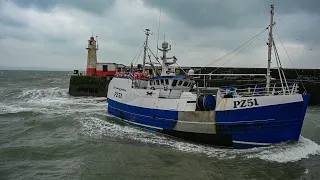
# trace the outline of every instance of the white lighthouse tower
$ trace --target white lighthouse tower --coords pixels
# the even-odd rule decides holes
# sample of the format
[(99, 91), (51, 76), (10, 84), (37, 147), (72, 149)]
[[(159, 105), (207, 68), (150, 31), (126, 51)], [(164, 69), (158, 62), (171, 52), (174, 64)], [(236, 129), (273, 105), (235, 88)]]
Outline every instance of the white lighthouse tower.
[(88, 41), (88, 46), (86, 48), (88, 51), (87, 62), (86, 75), (93, 76), (91, 75), (96, 75), (97, 56), (96, 51), (97, 53), (98, 47), (97, 43), (96, 41), (92, 35)]

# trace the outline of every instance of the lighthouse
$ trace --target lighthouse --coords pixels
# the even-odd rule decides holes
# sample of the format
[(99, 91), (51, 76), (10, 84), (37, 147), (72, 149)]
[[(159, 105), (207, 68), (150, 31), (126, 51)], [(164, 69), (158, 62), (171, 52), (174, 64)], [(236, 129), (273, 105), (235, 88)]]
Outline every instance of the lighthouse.
[(98, 47), (97, 43), (96, 41), (92, 35), (88, 41), (88, 44), (86, 48), (88, 50), (87, 61), (86, 75), (90, 76), (95, 75), (96, 75), (97, 56), (96, 51), (97, 53)]

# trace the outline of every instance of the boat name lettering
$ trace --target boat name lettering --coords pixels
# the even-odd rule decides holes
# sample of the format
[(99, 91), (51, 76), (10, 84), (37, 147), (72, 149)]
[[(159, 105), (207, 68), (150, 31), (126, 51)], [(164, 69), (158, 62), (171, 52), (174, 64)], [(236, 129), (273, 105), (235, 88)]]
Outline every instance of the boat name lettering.
[(114, 89), (118, 89), (117, 90), (126, 92), (126, 89), (121, 88), (117, 87), (114, 86)]
[(114, 97), (121, 98), (122, 98), (122, 93), (118, 92), (115, 92), (114, 95)]
[(233, 106), (234, 104), (233, 108), (244, 107), (250, 107), (259, 105), (256, 98), (252, 99), (246, 99), (237, 101), (233, 101)]

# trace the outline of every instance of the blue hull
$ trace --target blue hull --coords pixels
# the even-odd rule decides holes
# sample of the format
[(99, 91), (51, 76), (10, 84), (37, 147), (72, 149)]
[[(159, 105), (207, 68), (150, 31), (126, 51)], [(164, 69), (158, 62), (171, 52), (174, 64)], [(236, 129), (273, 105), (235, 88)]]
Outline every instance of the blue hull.
[(232, 111), (216, 111), (216, 134), (211, 134), (187, 132), (177, 131), (173, 129), (178, 121), (178, 111), (161, 110), (138, 107), (120, 103), (114, 100), (108, 99), (108, 113), (120, 118), (133, 125), (151, 130), (160, 132), (183, 139), (205, 144), (224, 146), (231, 146), (237, 148), (248, 148), (252, 147), (263, 146), (286, 141), (298, 141), (300, 134), (310, 95), (303, 95), (303, 101), (299, 102), (247, 109)]

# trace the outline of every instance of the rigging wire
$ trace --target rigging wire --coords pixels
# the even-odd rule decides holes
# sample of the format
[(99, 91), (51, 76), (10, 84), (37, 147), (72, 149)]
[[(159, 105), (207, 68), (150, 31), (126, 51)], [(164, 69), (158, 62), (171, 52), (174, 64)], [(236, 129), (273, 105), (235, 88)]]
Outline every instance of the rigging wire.
[(186, 74), (188, 73), (176, 62), (174, 63), (177, 64), (180, 69)]
[[(144, 45), (144, 43), (143, 43), (139, 50), (132, 60), (131, 62), (131, 64), (140, 52), (141, 55), (141, 51)], [(139, 56), (140, 56), (140, 55), (139, 54)]]
[(158, 72), (158, 67), (153, 65), (152, 62), (150, 53), (148, 53), (148, 57), (150, 62), (150, 64), (153, 70), (153, 73), (152, 74), (160, 75), (161, 73)]
[[(136, 60), (134, 65), (136, 65), (139, 58), (142, 52), (142, 48), (141, 47), (140, 52)], [(142, 45), (142, 47), (143, 47), (143, 46)]]
[(286, 85), (288, 89), (289, 91), (289, 89), (286, 79), (285, 75), (284, 70), (281, 63), (279, 54), (278, 53), (274, 39), (272, 39), (274, 48), (274, 52), (275, 52), (276, 59), (279, 63), (280, 67), (279, 65), (280, 68), (278, 69), (281, 71), (282, 75), (284, 78)]
[[(285, 51), (294, 69), (296, 73), (297, 77), (299, 77), (299, 75), (290, 57), (281, 39), (280, 38), (280, 37), (275, 27), (276, 26), (273, 26), (276, 33)], [(300, 81), (302, 85), (305, 92), (306, 94), (307, 92), (307, 91), (301, 79), (300, 80)]]
[(243, 51), (248, 47), (256, 40), (261, 36), (259, 35), (261, 35), (267, 30), (269, 26), (260, 33), (254, 37), (254, 39), (241, 50), (237, 53), (231, 58), (227, 61), (221, 65), (221, 67), (216, 68), (216, 69), (209, 73), (210, 74), (211, 74), (219, 69), (224, 65), (229, 62), (235, 57)]
[(158, 61), (159, 58), (155, 55), (154, 54), (149, 47), (148, 45), (147, 47), (148, 49), (157, 61), (160, 65), (161, 64), (159, 60)]
[(284, 74), (280, 60), (280, 59), (275, 43), (274, 39), (272, 39), (273, 46), (276, 60), (277, 65), (278, 69), (279, 77), (281, 82), (281, 86), (283, 91), (283, 93), (285, 93), (285, 89), (283, 85), (283, 84), (282, 75), (285, 82), (286, 86), (286, 87), (288, 91), (289, 94), (290, 92), (286, 79), (285, 74)]
[(200, 71), (208, 66), (221, 60), (227, 56), (231, 54), (245, 45), (254, 39), (258, 36), (259, 36), (265, 32), (267, 29), (268, 31), (268, 29), (270, 25), (269, 25), (256, 35), (241, 45), (235, 49), (221, 57), (214, 61), (201, 68), (195, 71)]

